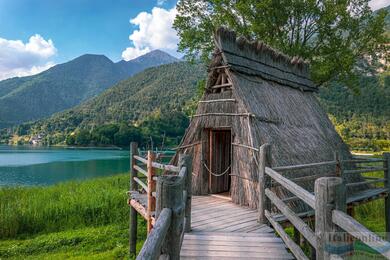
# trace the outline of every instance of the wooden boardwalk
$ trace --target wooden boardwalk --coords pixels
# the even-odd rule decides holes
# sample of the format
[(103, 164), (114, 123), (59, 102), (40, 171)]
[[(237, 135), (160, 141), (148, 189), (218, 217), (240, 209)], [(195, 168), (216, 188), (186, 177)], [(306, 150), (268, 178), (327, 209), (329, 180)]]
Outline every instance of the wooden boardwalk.
[(193, 196), (192, 201), (192, 231), (185, 234), (181, 250), (181, 259), (284, 259), (295, 259), (287, 250), (285, 245), (281, 239), (275, 235), (274, 230), (266, 225), (260, 225), (257, 221), (258, 211), (238, 206), (222, 196), (212, 195), (208, 196)]

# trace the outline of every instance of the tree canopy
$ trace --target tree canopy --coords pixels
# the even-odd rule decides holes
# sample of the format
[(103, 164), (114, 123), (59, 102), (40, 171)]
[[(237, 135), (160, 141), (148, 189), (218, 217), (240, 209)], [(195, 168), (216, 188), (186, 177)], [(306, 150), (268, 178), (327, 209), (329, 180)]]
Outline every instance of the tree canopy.
[(342, 82), (352, 88), (356, 85), (361, 69), (356, 69), (356, 64), (368, 55), (374, 59), (385, 52), (387, 37), (384, 33), (386, 10), (374, 14), (368, 5), (369, 0), (228, 0), (180, 0), (177, 5), (178, 14), (175, 19), (174, 26), (180, 38), (179, 50), (185, 52), (188, 58), (193, 59), (200, 56), (207, 60), (214, 48), (213, 39), (213, 33), (219, 26), (225, 26), (233, 30), (238, 34), (252, 40), (260, 40), (273, 47), (291, 56), (298, 56), (310, 62), (313, 81), (320, 85), (332, 81)]

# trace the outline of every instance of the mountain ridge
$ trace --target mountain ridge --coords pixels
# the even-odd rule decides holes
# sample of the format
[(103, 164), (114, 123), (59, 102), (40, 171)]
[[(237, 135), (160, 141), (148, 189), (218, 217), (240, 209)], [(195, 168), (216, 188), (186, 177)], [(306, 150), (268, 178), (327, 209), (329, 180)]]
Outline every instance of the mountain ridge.
[(55, 113), (75, 106), (99, 94), (111, 86), (145, 69), (163, 64), (178, 62), (179, 60), (160, 50), (154, 50), (133, 60), (114, 62), (104, 55), (98, 54), (85, 54), (69, 61), (52, 67), (45, 71), (35, 75), (24, 77), (17, 77), (0, 81), (0, 128), (7, 127), (33, 120), (37, 120), (51, 115)]

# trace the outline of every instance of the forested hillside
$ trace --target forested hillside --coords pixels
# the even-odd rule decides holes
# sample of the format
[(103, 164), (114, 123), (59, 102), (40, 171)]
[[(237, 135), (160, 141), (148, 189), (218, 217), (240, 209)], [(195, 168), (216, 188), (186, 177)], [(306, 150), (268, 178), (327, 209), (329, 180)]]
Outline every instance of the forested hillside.
[(127, 62), (123, 61), (115, 63), (103, 55), (96, 55), (86, 54), (66, 63), (57, 65), (37, 75), (0, 81), (0, 128), (22, 123), (28, 121), (39, 119), (79, 104), (84, 101), (99, 94), (106, 89), (119, 81), (128, 77), (147, 68), (177, 61), (177, 59), (161, 51), (157, 50)]
[(188, 118), (182, 111), (187, 101), (191, 99), (197, 91), (197, 82), (205, 77), (205, 67), (199, 64), (194, 65), (184, 62), (179, 62), (148, 69), (132, 77), (117, 84), (98, 96), (77, 107), (54, 115), (48, 119), (22, 125), (14, 129), (18, 135), (36, 135), (42, 132), (45, 137), (45, 143), (60, 143), (64, 141), (69, 145), (110, 144), (127, 146), (131, 139), (148, 142), (152, 136), (156, 143), (160, 141), (165, 132), (167, 140), (177, 143), (188, 124)]
[[(129, 140), (137, 140), (146, 145), (150, 145), (152, 139), (155, 144), (161, 144), (165, 133), (165, 144), (177, 144), (189, 122), (188, 117), (183, 110), (194, 109), (194, 99), (199, 98), (199, 89), (206, 76), (206, 71), (203, 65), (191, 65), (185, 62), (181, 62), (148, 69), (122, 82), (107, 90), (99, 96), (79, 106), (64, 112), (58, 113), (48, 119), (22, 125), (13, 129), (20, 136), (27, 135), (26, 142), (30, 137), (41, 133), (45, 136), (44, 143), (49, 144), (65, 143), (69, 145), (84, 145), (113, 144), (127, 147)], [(327, 88), (322, 88), (318, 96), (323, 106), (327, 111), (339, 132), (353, 149), (377, 150), (390, 149), (390, 76), (385, 73), (378, 77), (367, 77), (362, 79), (360, 85), (360, 94), (356, 95), (346, 87), (334, 84)], [(11, 137), (3, 133), (5, 139)]]

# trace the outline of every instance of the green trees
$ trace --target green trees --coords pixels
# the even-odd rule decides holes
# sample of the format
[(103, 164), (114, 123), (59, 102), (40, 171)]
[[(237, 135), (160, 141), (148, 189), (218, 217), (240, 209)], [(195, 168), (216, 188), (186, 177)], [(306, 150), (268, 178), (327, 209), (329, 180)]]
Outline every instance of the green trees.
[(221, 25), (234, 29), (238, 34), (254, 40), (261, 40), (291, 56), (298, 56), (311, 62), (312, 70), (312, 77), (317, 84), (322, 84), (331, 80), (345, 83), (351, 88), (356, 87), (357, 72), (355, 68), (356, 63), (365, 55), (370, 55), (375, 59), (385, 48), (383, 44), (387, 41), (384, 31), (384, 19), (386, 15), (385, 11), (380, 12), (376, 15), (371, 11), (368, 5), (369, 0), (343, 0), (339, 1), (321, 0), (282, 0), (278, 1), (268, 0), (263, 1), (253, 0), (238, 1), (224, 0), (183, 0), (178, 2), (177, 8), (178, 12), (174, 24), (180, 38), (179, 50), (186, 52), (188, 57), (194, 58), (199, 55), (207, 59), (214, 47), (212, 32)]

